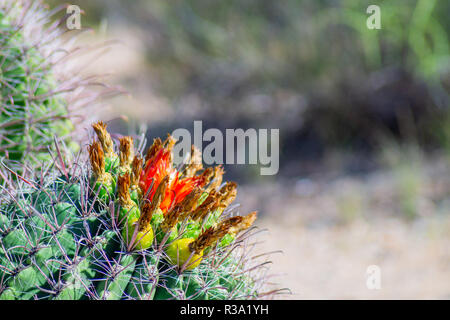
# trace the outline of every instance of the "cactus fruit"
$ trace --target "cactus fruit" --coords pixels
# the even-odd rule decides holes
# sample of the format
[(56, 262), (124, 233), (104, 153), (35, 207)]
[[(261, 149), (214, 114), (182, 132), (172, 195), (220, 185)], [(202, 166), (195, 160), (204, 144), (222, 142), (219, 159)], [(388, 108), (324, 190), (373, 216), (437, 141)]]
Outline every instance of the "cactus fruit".
[(199, 160), (199, 152), (194, 148), (189, 162), (180, 171), (174, 167), (172, 161), (172, 149), (176, 141), (169, 135), (166, 141), (156, 138), (144, 157), (134, 150), (132, 137), (122, 137), (118, 149), (102, 121), (93, 125), (97, 138), (88, 147), (88, 160), (61, 167), (60, 171), (50, 171), (35, 182), (25, 179), (14, 181), (17, 186), (0, 205), (0, 299), (255, 299), (263, 296), (264, 278), (255, 274), (265, 271), (262, 265), (252, 265), (245, 252), (252, 225), (256, 218), (256, 211), (245, 216), (233, 215), (229, 207), (236, 197), (236, 184), (232, 182), (222, 183), (223, 167), (203, 169)]
[[(71, 37), (65, 41), (61, 35), (65, 31), (57, 27), (58, 22), (49, 24), (52, 12), (48, 11), (39, 0), (0, 0), (0, 158), (6, 158), (11, 165), (26, 162), (34, 168), (41, 164), (52, 160), (47, 148), (53, 145), (54, 135), (58, 136), (73, 151), (79, 149), (81, 130), (88, 119), (81, 112), (88, 104), (91, 108), (99, 95), (111, 92), (111, 87), (102, 92), (93, 90), (91, 86), (100, 81), (98, 76), (90, 75), (80, 76), (80, 66), (76, 66), (74, 58), (84, 53), (80, 47), (73, 46)], [(14, 169), (19, 170), (20, 166)]]

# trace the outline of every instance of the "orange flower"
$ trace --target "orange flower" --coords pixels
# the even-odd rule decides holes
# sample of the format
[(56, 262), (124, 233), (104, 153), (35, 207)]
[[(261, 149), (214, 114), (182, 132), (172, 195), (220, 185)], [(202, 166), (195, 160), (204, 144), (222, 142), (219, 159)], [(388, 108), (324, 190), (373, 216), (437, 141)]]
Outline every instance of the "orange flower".
[(160, 209), (165, 213), (170, 209), (179, 203), (197, 187), (203, 187), (207, 181), (201, 176), (196, 176), (188, 178), (179, 179), (179, 172), (177, 172), (175, 177), (170, 185), (166, 190), (165, 197), (163, 201), (160, 206)]
[(151, 201), (155, 192), (160, 183), (164, 177), (171, 174), (174, 170), (172, 166), (171, 155), (169, 150), (162, 148), (151, 158), (147, 161), (141, 174), (140, 185), (143, 195), (146, 196)]
[(197, 187), (202, 187), (207, 184), (211, 176), (210, 174), (206, 174), (204, 173), (193, 177), (179, 178), (180, 173), (172, 166), (172, 162), (171, 147), (161, 148), (154, 153), (146, 162), (140, 178), (140, 187), (144, 196), (151, 201), (152, 201), (156, 190), (163, 179), (168, 175), (171, 177), (169, 184), (166, 189), (163, 201), (161, 203), (159, 208), (166, 214), (171, 208), (181, 202), (191, 191)]

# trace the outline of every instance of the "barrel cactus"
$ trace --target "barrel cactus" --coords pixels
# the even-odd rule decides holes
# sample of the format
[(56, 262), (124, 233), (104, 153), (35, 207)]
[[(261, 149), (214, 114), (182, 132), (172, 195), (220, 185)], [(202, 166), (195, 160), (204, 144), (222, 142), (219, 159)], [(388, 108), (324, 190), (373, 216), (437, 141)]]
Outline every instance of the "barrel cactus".
[(1, 192), (7, 195), (0, 205), (0, 299), (255, 299), (265, 296), (265, 263), (258, 264), (248, 256), (246, 243), (255, 228), (251, 227), (257, 216), (256, 211), (240, 217), (230, 205), (236, 197), (236, 183), (230, 182), (222, 183), (223, 167), (203, 168), (198, 150), (193, 147), (189, 161), (176, 169), (172, 162), (172, 149), (176, 141), (169, 135), (166, 140), (156, 139), (145, 154), (135, 150), (132, 137), (122, 137), (115, 144), (102, 121), (93, 125), (96, 136), (88, 147), (86, 159), (80, 158), (74, 162), (65, 163), (61, 157), (57, 161), (59, 170), (50, 170), (33, 179), (20, 179), (9, 184), (17, 186)]
[(33, 168), (52, 159), (48, 152), (48, 147), (53, 145), (54, 135), (58, 136), (74, 151), (78, 150), (80, 140), (74, 137), (80, 137), (86, 117), (82, 116), (82, 111), (88, 104), (91, 108), (99, 95), (108, 92), (110, 88), (100, 91), (93, 90), (93, 84), (99, 81), (98, 76), (90, 75), (81, 76), (75, 61), (83, 52), (82, 48), (73, 46), (74, 37), (68, 36), (64, 41), (62, 35), (65, 30), (58, 26), (58, 21), (51, 23), (51, 16), (56, 12), (47, 10), (39, 0), (20, 0), (16, 1), (0, 0), (0, 157), (5, 159), (11, 164), (27, 162)]

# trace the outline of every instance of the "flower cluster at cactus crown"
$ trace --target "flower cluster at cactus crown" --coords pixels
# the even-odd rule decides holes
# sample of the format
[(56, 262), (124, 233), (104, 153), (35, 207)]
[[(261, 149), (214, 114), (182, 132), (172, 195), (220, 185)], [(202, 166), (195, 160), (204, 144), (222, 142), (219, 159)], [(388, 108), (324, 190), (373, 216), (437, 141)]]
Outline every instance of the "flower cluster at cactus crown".
[[(5, 158), (11, 163), (17, 164), (17, 168), (25, 162), (34, 168), (43, 163), (51, 160), (48, 150), (49, 146), (53, 146), (54, 136), (58, 136), (71, 150), (76, 151), (85, 134), (83, 128), (89, 123), (101, 107), (99, 97), (120, 92), (116, 88), (102, 84), (102, 75), (90, 75), (85, 66), (81, 65), (81, 58), (92, 56), (105, 48), (104, 44), (94, 47), (76, 45), (76, 40), (82, 31), (74, 31), (64, 34), (65, 30), (59, 27), (61, 21), (52, 21), (57, 9), (51, 11), (39, 0), (0, 0), (0, 158)], [(83, 112), (88, 106), (93, 112)]]
[(129, 250), (141, 250), (167, 244), (165, 252), (169, 261), (183, 270), (192, 270), (200, 264), (205, 254), (214, 246), (228, 246), (240, 232), (249, 228), (256, 219), (257, 213), (253, 212), (245, 216), (236, 216), (224, 217), (224, 210), (235, 200), (237, 184), (233, 182), (222, 183), (223, 171), (222, 167), (204, 168), (199, 160), (200, 154), (193, 145), (190, 161), (179, 171), (173, 165), (172, 149), (176, 142), (170, 135), (163, 142), (160, 138), (156, 138), (144, 157), (135, 154), (132, 137), (120, 137), (119, 154), (115, 152), (112, 139), (106, 129), (106, 125), (101, 121), (92, 125), (98, 139), (89, 145), (89, 156), (92, 169), (91, 184), (99, 200), (107, 204), (113, 199), (117, 199), (115, 205), (115, 221), (120, 228)]
[(122, 137), (117, 144), (106, 130), (106, 125), (99, 121), (93, 125), (97, 136), (88, 147), (88, 162), (82, 156), (64, 158), (65, 148), (57, 145), (52, 162), (29, 179), (19, 175), (5, 177), (6, 184), (0, 184), (0, 299), (192, 299), (256, 299), (282, 293), (281, 289), (271, 290), (267, 281), (270, 261), (265, 260), (265, 254), (251, 254), (258, 243), (252, 236), (261, 231), (251, 227), (256, 218), (256, 212), (243, 216), (235, 215), (237, 205), (229, 205), (236, 197), (236, 183), (222, 183), (223, 170), (220, 166), (205, 170), (197, 160), (200, 155), (194, 148), (189, 163), (183, 168), (173, 168), (171, 152), (175, 141), (169, 136), (164, 142), (158, 138), (144, 155), (140, 147), (134, 150), (132, 137)]

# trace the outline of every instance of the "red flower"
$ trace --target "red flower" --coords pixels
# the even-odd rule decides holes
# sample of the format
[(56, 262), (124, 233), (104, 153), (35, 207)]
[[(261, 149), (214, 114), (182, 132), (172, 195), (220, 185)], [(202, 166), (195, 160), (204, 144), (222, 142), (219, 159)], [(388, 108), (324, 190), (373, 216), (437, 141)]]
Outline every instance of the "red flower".
[(148, 160), (141, 174), (140, 185), (143, 195), (152, 201), (156, 190), (165, 176), (172, 175), (173, 177), (169, 182), (169, 184), (166, 189), (164, 198), (160, 205), (160, 208), (165, 214), (174, 206), (182, 201), (194, 188), (204, 186), (208, 180), (202, 175), (179, 179), (179, 173), (173, 168), (172, 163), (171, 150), (162, 147), (153, 157)]
[(172, 166), (171, 155), (169, 150), (162, 148), (152, 158), (147, 161), (141, 174), (140, 185), (142, 192), (144, 196), (148, 195), (147, 198), (152, 201), (154, 194), (162, 179), (166, 176), (171, 174), (174, 170)]
[(179, 179), (179, 173), (177, 172), (175, 177), (166, 190), (164, 199), (161, 204), (160, 208), (164, 213), (168, 211), (171, 207), (176, 205), (179, 203), (197, 187), (203, 186), (205, 182), (204, 178), (199, 176), (195, 176), (190, 178)]

